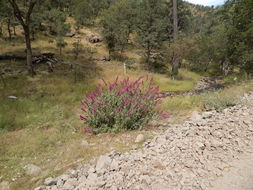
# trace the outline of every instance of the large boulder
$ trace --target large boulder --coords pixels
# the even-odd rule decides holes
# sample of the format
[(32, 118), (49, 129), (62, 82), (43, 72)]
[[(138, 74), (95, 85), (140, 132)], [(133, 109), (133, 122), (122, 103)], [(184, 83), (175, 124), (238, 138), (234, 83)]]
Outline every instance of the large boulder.
[(103, 40), (100, 36), (93, 34), (91, 34), (87, 36), (87, 40), (91, 43), (98, 43), (103, 41)]

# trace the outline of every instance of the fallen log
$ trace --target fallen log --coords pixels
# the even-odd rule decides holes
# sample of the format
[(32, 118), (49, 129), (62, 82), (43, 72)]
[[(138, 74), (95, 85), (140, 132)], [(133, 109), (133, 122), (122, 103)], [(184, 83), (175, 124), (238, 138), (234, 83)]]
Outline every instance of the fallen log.
[[(42, 54), (36, 54), (32, 56), (32, 63), (35, 64), (47, 64), (49, 72), (53, 72), (53, 68), (54, 68), (53, 64), (58, 63), (58, 60), (55, 58), (53, 53), (44, 53)], [(26, 56), (22, 56), (11, 54), (0, 54), (0, 60), (9, 60), (13, 59), (20, 60), (26, 60)]]
[(10, 54), (0, 54), (0, 60), (4, 60), (8, 59), (6, 60), (11, 59), (15, 59), (22, 60), (26, 59), (26, 56), (22, 56)]
[[(39, 64), (49, 62), (47, 61), (54, 63), (58, 62), (59, 61), (55, 58), (53, 53), (44, 53), (42, 54), (36, 54), (32, 56), (32, 60), (33, 64)], [(10, 60), (10, 59), (25, 60), (26, 58), (26, 56), (23, 56), (11, 54), (0, 54), (0, 60)]]

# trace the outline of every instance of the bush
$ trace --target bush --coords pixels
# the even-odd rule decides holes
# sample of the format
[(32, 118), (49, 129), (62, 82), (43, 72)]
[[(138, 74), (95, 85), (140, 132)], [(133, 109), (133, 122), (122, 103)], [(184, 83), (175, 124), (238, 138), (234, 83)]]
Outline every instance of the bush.
[(128, 77), (121, 81), (118, 80), (118, 77), (112, 84), (108, 84), (104, 81), (103, 85), (100, 84), (97, 88), (97, 90), (90, 94), (85, 95), (84, 99), (81, 103), (83, 106), (81, 110), (85, 113), (79, 117), (93, 128), (94, 133), (103, 132), (117, 132), (126, 130), (130, 130), (139, 129), (150, 120), (154, 116), (155, 112), (153, 108), (160, 103), (159, 91), (159, 87), (153, 87), (151, 86), (153, 79), (147, 76), (145, 79), (141, 77), (137, 80), (131, 82)]
[(211, 94), (213, 95), (208, 95), (205, 97), (204, 98), (204, 105), (205, 109), (209, 110), (214, 109), (218, 111), (221, 111), (226, 108), (232, 106), (237, 105), (235, 104), (239, 103), (239, 98), (237, 96), (226, 94), (222, 94), (215, 92), (217, 93)]

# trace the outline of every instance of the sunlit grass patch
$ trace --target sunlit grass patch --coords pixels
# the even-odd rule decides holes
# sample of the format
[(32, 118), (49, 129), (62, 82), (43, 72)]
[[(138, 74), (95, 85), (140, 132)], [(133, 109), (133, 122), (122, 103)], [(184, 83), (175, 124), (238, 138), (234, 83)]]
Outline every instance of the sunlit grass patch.
[(163, 74), (154, 73), (140, 69), (139, 68), (127, 70), (127, 72), (125, 76), (124, 71), (124, 67), (123, 63), (119, 62), (115, 62), (111, 63), (105, 63), (98, 65), (104, 69), (100, 78), (97, 82), (99, 82), (102, 78), (108, 81), (112, 81), (118, 76), (122, 78), (126, 76), (130, 77), (130, 79), (134, 80), (141, 76), (145, 76), (147, 75), (154, 78), (154, 85), (158, 85), (162, 91), (180, 91), (189, 90), (193, 89), (197, 82), (201, 77), (199, 75), (184, 69), (180, 70), (181, 75), (180, 73), (179, 79), (177, 79), (173, 80), (169, 75)]
[(200, 110), (202, 107), (202, 96), (198, 95), (194, 95), (196, 96), (183, 96), (169, 97), (165, 98), (159, 108), (159, 110), (167, 111), (173, 115), (183, 114), (183, 115), (188, 113), (191, 111), (196, 110)]
[(172, 114), (172, 117), (180, 115), (185, 115), (189, 114), (193, 111), (196, 110), (200, 111), (204, 109), (209, 109), (214, 108), (220, 111), (225, 108), (233, 105), (240, 102), (239, 100), (241, 96), (245, 93), (253, 90), (253, 80), (248, 80), (250, 81), (245, 81), (240, 83), (240, 85), (237, 85), (239, 84), (229, 86), (222, 90), (220, 90), (216, 92), (207, 92), (202, 94), (196, 95), (180, 96), (170, 97), (164, 98), (162, 103), (159, 108), (159, 110), (166, 111)]

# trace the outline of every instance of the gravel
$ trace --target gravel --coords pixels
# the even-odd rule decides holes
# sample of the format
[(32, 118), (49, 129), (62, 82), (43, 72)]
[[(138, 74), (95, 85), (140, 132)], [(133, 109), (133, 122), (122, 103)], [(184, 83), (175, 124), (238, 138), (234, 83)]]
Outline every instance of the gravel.
[[(249, 146), (253, 145), (253, 108), (248, 104), (243, 104), (228, 108), (220, 112), (212, 111), (195, 114), (191, 119), (183, 124), (170, 126), (166, 131), (158, 135), (153, 140), (147, 140), (144, 144), (144, 148), (140, 150), (133, 150), (123, 154), (115, 152), (97, 158), (97, 160), (85, 165), (81, 165), (75, 170), (75, 175), (65, 174), (55, 178), (56, 184), (52, 183), (39, 187), (40, 190), (63, 190), (67, 188), (70, 190), (123, 190), (127, 189), (140, 190), (204, 190), (208, 189), (212, 186), (214, 181), (223, 175), (224, 171), (231, 167), (231, 163), (243, 153), (249, 151)], [(244, 96), (243, 100), (247, 100), (247, 102), (253, 102), (253, 93), (249, 93)]]

